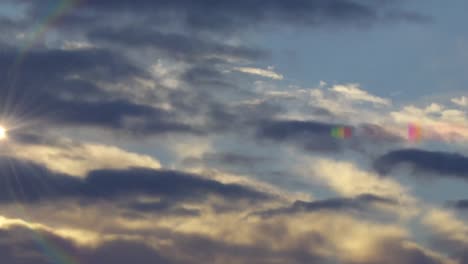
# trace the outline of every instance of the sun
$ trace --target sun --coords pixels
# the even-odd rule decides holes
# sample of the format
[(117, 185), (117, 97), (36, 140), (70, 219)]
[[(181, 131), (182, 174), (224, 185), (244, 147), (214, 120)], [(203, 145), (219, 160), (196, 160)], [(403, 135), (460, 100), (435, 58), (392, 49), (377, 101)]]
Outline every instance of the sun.
[(0, 140), (5, 140), (7, 137), (7, 131), (4, 127), (0, 125)]

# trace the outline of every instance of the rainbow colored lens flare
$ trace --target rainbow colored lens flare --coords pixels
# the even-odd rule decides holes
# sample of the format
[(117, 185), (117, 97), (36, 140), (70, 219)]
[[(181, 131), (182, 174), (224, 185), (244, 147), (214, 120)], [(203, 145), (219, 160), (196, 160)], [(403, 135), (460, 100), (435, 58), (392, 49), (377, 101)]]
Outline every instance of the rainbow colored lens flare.
[(408, 140), (413, 142), (417, 142), (421, 141), (422, 137), (422, 130), (420, 126), (412, 123), (408, 124)]
[(346, 139), (351, 137), (352, 135), (352, 128), (350, 127), (333, 127), (331, 131), (331, 136), (335, 138), (342, 139)]

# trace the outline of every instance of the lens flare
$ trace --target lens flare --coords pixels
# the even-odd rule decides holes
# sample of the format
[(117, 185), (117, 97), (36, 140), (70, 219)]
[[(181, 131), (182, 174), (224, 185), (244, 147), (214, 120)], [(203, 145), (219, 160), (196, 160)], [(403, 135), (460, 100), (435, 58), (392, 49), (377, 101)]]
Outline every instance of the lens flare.
[(409, 124), (408, 125), (408, 139), (413, 142), (420, 142), (422, 138), (422, 129), (419, 125), (411, 123)]
[(331, 136), (335, 138), (342, 139), (346, 139), (352, 137), (352, 128), (350, 127), (335, 127), (331, 129)]
[(2, 126), (0, 126), (0, 140), (5, 140), (7, 137), (7, 130)]

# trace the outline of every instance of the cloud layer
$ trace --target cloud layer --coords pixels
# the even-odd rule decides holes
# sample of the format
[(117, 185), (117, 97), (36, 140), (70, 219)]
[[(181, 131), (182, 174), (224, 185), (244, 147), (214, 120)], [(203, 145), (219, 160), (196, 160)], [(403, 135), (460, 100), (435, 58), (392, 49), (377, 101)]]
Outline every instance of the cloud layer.
[[(463, 223), (464, 195), (442, 196), (438, 204), (426, 200), (413, 190), (413, 179), (402, 179), (399, 167), (410, 166), (413, 175), (429, 175), (464, 182), (468, 173), (467, 150), (461, 142), (466, 142), (468, 121), (464, 95), (452, 94), (449, 99), (431, 98), (431, 102), (402, 102), (356, 80), (321, 82), (314, 86), (299, 85), (288, 65), (276, 65), (277, 57), (287, 54), (288, 63), (294, 63), (294, 56), (272, 41), (288, 31), (310, 34), (359, 34), (401, 25), (426, 26), (435, 20), (412, 4), (401, 1), (335, 0), (291, 0), (189, 1), (185, 0), (17, 1), (0, 1), (0, 102), (0, 125), (7, 129), (7, 140), (0, 141), (0, 260), (10, 264), (55, 263), (300, 263), (389, 264), (436, 263), (453, 264), (466, 262), (467, 228)], [(407, 141), (407, 124), (416, 120), (441, 127), (416, 148)], [(353, 133), (341, 138), (332, 132), (345, 126)], [(436, 246), (439, 241), (450, 242), (457, 250)], [(429, 150), (439, 146), (444, 150)]]

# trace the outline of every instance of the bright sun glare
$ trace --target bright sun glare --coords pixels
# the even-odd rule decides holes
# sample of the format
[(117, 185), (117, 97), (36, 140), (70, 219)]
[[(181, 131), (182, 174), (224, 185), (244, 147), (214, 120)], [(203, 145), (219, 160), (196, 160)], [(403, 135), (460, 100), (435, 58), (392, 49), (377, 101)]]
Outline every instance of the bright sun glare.
[(0, 140), (5, 140), (7, 137), (7, 133), (6, 129), (2, 126), (0, 126)]

